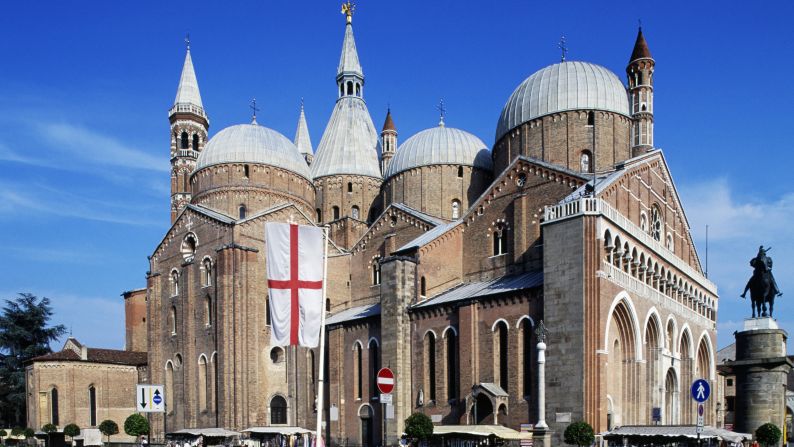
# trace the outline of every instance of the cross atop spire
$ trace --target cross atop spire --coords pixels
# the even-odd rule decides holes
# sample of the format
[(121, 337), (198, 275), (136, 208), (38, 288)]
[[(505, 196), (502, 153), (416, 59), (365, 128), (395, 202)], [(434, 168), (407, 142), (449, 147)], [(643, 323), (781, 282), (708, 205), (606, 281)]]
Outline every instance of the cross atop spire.
[(342, 4), (342, 8), (341, 13), (345, 14), (346, 16), (346, 21), (348, 24), (352, 23), (352, 17), (354, 13), (355, 7), (355, 3), (349, 0)]
[(443, 98), (441, 98), (438, 105), (436, 107), (440, 114), (440, 117), (439, 126), (443, 127), (445, 125), (446, 107), (445, 109)]
[(257, 112), (260, 110), (256, 105), (256, 98), (253, 98), (249, 106), (252, 110), (253, 111), (252, 120), (252, 124), (257, 124), (256, 117)]
[(564, 35), (562, 35), (559, 44), (558, 42), (558, 47), (561, 51), (561, 62), (565, 62), (567, 54), (568, 50), (566, 43), (566, 39)]

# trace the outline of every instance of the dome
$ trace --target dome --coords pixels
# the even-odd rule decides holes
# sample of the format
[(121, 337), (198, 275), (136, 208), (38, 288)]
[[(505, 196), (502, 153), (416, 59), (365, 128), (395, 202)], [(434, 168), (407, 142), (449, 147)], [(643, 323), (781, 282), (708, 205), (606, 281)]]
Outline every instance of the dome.
[(388, 178), (410, 169), (422, 166), (435, 165), (465, 165), (487, 170), (491, 169), (492, 163), (490, 154), (484, 142), (477, 137), (465, 131), (440, 125), (440, 126), (424, 130), (412, 136), (399, 146), (389, 165), (384, 177)]
[(295, 145), (283, 135), (271, 129), (255, 124), (242, 124), (228, 127), (219, 132), (209, 140), (197, 158), (196, 171), (216, 164), (233, 163), (255, 163), (268, 165), (289, 170), (307, 179), (311, 180), (308, 166)]
[(509, 131), (528, 121), (553, 113), (572, 110), (602, 110), (629, 116), (629, 106), (626, 88), (615, 74), (603, 66), (579, 61), (570, 61), (551, 65), (536, 72), (521, 83), (511, 95), (503, 109), (497, 125), (496, 136), (497, 142)]

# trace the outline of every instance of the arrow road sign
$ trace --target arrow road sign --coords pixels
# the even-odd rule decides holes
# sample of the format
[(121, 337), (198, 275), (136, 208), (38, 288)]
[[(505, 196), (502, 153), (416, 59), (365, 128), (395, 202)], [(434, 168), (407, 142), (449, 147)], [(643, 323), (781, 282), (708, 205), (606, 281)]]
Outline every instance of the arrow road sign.
[(704, 379), (697, 379), (692, 383), (691, 388), (691, 393), (692, 397), (696, 402), (701, 403), (705, 402), (709, 398), (710, 394), (710, 386), (708, 382)]
[(163, 385), (137, 385), (136, 394), (136, 401), (137, 411), (142, 413), (165, 412), (165, 407), (163, 395)]

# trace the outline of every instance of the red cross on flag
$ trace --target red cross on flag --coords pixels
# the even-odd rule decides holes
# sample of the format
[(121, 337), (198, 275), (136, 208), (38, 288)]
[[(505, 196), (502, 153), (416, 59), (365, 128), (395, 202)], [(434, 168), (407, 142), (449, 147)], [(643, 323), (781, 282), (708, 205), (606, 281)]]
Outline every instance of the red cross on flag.
[(322, 285), (324, 259), (323, 230), (317, 227), (283, 223), (265, 223), (265, 239), (267, 247), (267, 268), (271, 321), (271, 344), (276, 346), (297, 345), (312, 347), (318, 347), (323, 307)]

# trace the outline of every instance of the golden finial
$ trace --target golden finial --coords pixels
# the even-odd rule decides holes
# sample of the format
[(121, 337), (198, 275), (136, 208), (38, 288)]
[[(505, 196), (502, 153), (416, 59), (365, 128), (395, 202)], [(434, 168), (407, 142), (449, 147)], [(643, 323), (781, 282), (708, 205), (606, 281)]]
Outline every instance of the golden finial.
[(342, 13), (346, 15), (346, 19), (348, 24), (352, 23), (352, 17), (355, 9), (355, 5), (352, 1), (348, 0), (348, 1), (342, 4), (342, 8), (341, 13)]

